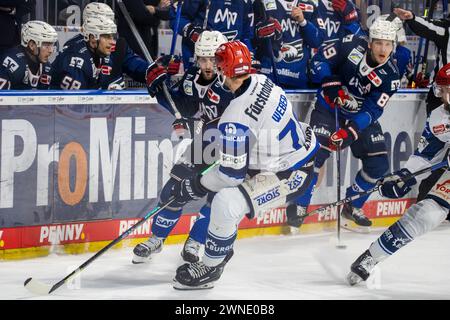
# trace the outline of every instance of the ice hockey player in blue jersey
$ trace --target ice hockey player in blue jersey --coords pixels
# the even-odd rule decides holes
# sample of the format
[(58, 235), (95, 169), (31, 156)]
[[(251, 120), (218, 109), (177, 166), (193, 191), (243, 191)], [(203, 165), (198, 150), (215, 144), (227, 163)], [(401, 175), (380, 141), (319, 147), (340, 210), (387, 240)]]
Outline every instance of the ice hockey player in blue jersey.
[(313, 22), (321, 32), (321, 41), (327, 43), (342, 39), (347, 35), (353, 34), (357, 35), (363, 33), (360, 23), (359, 24), (360, 18), (356, 6), (351, 0), (318, 0), (316, 19)]
[[(312, 188), (317, 180), (319, 170), (339, 144), (341, 149), (350, 147), (354, 156), (362, 161), (362, 168), (357, 174), (353, 184), (346, 191), (347, 197), (374, 187), (377, 180), (385, 174), (389, 168), (388, 156), (382, 129), (378, 121), (391, 96), (398, 90), (400, 82), (397, 68), (393, 62), (392, 54), (395, 46), (396, 34), (396, 29), (393, 23), (389, 21), (379, 19), (374, 22), (369, 31), (370, 35), (369, 42), (366, 37), (351, 35), (347, 36), (340, 41), (323, 46), (313, 60), (313, 68), (312, 73), (315, 81), (321, 83), (321, 87), (318, 92), (316, 105), (311, 115), (310, 123), (321, 144), (321, 148), (315, 159), (315, 177), (309, 193), (297, 200), (297, 209), (294, 203), (287, 208), (288, 224), (294, 227), (302, 225), (302, 218), (310, 201)], [(366, 229), (371, 225), (371, 221), (364, 215), (362, 208), (368, 195), (344, 206), (342, 212), (344, 222), (350, 220)], [(338, 111), (339, 125), (340, 130), (336, 131), (335, 111)]]
[(246, 215), (250, 218), (255, 218), (274, 208), (283, 205), (291, 198), (297, 197), (309, 184), (313, 167), (313, 159), (319, 147), (312, 129), (306, 124), (299, 122), (293, 112), (292, 106), (283, 90), (264, 75), (254, 74), (251, 65), (251, 56), (247, 47), (241, 41), (231, 41), (220, 46), (215, 55), (219, 74), (224, 83), (235, 95), (219, 121), (220, 138), (222, 146), (218, 165), (202, 176), (197, 173), (178, 182), (171, 193), (179, 201), (189, 201), (200, 198), (209, 192), (217, 192), (211, 205), (211, 216), (205, 244), (205, 252), (201, 261), (180, 266), (176, 272), (174, 288), (183, 290), (204, 289), (211, 288), (220, 277), (226, 264), (233, 254), (233, 245), (237, 235), (238, 224)]
[[(173, 126), (174, 130), (185, 137), (189, 137), (194, 140), (172, 169), (170, 178), (163, 188), (160, 195), (160, 205), (167, 202), (175, 185), (184, 178), (190, 176), (196, 172), (201, 172), (214, 162), (219, 155), (212, 154), (209, 160), (208, 153), (202, 151), (213, 142), (208, 140), (204, 141), (202, 133), (210, 129), (216, 129), (219, 119), (233, 97), (232, 92), (223, 88), (217, 77), (214, 54), (217, 48), (228, 40), (219, 31), (203, 31), (195, 45), (195, 56), (196, 66), (189, 68), (183, 77), (174, 87), (169, 90), (172, 99), (183, 118), (175, 120)], [(152, 230), (152, 236), (146, 241), (136, 246), (134, 250), (133, 263), (140, 263), (148, 261), (152, 255), (161, 251), (165, 240), (173, 229), (180, 218), (185, 201), (177, 201), (153, 217)], [(199, 217), (194, 224), (181, 254), (184, 260), (188, 262), (197, 262), (200, 248), (205, 243), (211, 208), (211, 203), (214, 193), (208, 193), (207, 203), (201, 208)], [(160, 87), (167, 76), (164, 66), (153, 64), (148, 75), (155, 75), (154, 79), (149, 78), (148, 88), (151, 95), (156, 95), (159, 104), (173, 112)]]
[[(149, 63), (133, 52), (124, 38), (118, 37), (112, 49), (110, 58), (112, 63), (112, 69), (109, 75), (102, 78), (101, 88), (111, 90), (121, 90), (125, 88), (125, 84), (123, 74), (126, 74), (134, 80), (138, 82), (145, 83), (145, 76)], [(115, 17), (114, 13), (110, 7), (106, 4), (98, 2), (94, 2), (87, 4), (83, 11), (83, 21), (95, 17), (105, 17), (114, 21)], [(64, 45), (64, 47), (68, 47), (76, 43), (84, 43), (84, 34), (78, 34), (67, 41)]]
[[(364, 253), (359, 256), (351, 266), (347, 279), (350, 285), (354, 285), (362, 281), (366, 281), (374, 270), (375, 266), (389, 257), (415, 239), (424, 234), (431, 231), (441, 224), (447, 218), (450, 207), (450, 185), (449, 158), (448, 154), (450, 143), (450, 64), (447, 64), (439, 70), (434, 83), (434, 91), (442, 101), (442, 105), (431, 111), (417, 149), (410, 157), (403, 168), (392, 176), (382, 181), (379, 191), (382, 196), (395, 199), (405, 196), (417, 182), (416, 178), (407, 178), (412, 173), (439, 163), (447, 158), (447, 170), (442, 172), (424, 198), (410, 207), (402, 217), (385, 231)], [(416, 177), (422, 179), (426, 178), (426, 174)]]
[[(115, 16), (114, 12), (109, 5), (99, 2), (91, 2), (86, 5), (83, 10), (82, 17), (84, 23), (88, 18), (97, 17), (102, 17), (107, 18), (115, 22)], [(85, 40), (84, 39), (84, 35), (80, 33), (76, 35), (70, 39), (66, 41), (63, 47), (66, 47), (73, 43)]]
[[(252, 0), (184, 0), (181, 15), (178, 33), (183, 37), (182, 44), (182, 56), (185, 69), (188, 69), (193, 63), (194, 45), (203, 29), (219, 31), (227, 37), (229, 41), (234, 40), (241, 40), (250, 48), (252, 48), (251, 41), (253, 38), (254, 18), (252, 4)], [(172, 29), (175, 28), (175, 20), (172, 20)]]
[(55, 49), (55, 44), (58, 38), (55, 29), (47, 23), (40, 21), (29, 21), (22, 26), (21, 33), (21, 45), (7, 50), (0, 55), (0, 90), (24, 90), (37, 89), (44, 90), (49, 88), (51, 76), (50, 77), (51, 67), (49, 59)]
[(52, 88), (57, 89), (69, 90), (90, 89), (98, 89), (102, 88), (102, 80), (112, 73), (112, 62), (110, 58), (111, 53), (116, 43), (116, 37), (117, 29), (115, 24), (111, 19), (100, 17), (91, 17), (83, 22), (83, 33), (84, 41), (73, 42), (70, 46), (64, 48), (59, 54), (53, 64)]
[[(270, 1), (260, 1), (260, 6), (256, 1), (254, 10), (256, 22), (255, 32), (256, 44), (256, 59), (261, 62), (261, 68), (260, 72), (277, 81), (279, 85), (286, 89), (304, 89), (308, 88), (309, 76), (308, 78), (309, 63), (312, 48), (318, 48), (321, 44), (319, 30), (310, 22), (315, 19), (314, 14), (316, 9), (314, 3), (308, 0), (274, 0)], [(277, 71), (276, 79), (273, 75), (272, 58)]]

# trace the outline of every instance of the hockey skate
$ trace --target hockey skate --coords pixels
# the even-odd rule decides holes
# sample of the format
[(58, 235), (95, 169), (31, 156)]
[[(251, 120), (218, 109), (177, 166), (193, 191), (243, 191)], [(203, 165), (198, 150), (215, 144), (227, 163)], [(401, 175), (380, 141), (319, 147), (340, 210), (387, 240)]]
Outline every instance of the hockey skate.
[[(372, 223), (365, 215), (361, 208), (355, 208), (348, 203), (344, 204), (341, 213), (341, 217), (343, 218), (341, 222), (341, 226), (345, 229), (358, 232), (366, 233), (370, 232), (370, 227)], [(351, 227), (351, 222), (353, 222), (357, 225), (356, 229)]]
[(351, 272), (347, 275), (347, 279), (348, 283), (352, 286), (362, 281), (366, 281), (369, 277), (374, 268), (377, 263), (371, 255), (369, 250), (367, 250), (357, 258), (357, 259), (351, 266)]
[(226, 264), (231, 258), (233, 254), (233, 251), (230, 251), (226, 257), (224, 261), (217, 266), (213, 267), (206, 266), (202, 261), (196, 262), (191, 264), (187, 263), (181, 266), (177, 269), (176, 274), (174, 279), (174, 283), (173, 288), (179, 290), (197, 290), (210, 289), (214, 287), (214, 283), (219, 279), (223, 271)]
[(298, 206), (295, 204), (291, 204), (286, 207), (287, 224), (289, 225), (290, 229), (290, 234), (294, 235), (300, 233), (300, 228), (304, 221), (306, 217), (306, 208), (304, 207)]
[(152, 235), (148, 240), (137, 245), (133, 250), (133, 254), (132, 264), (139, 264), (144, 263), (149, 261), (154, 254), (161, 252), (163, 243), (163, 239), (157, 237)]
[(181, 255), (184, 261), (190, 263), (194, 263), (199, 261), (199, 251), (201, 247), (201, 243), (198, 242), (194, 240), (190, 237), (189, 236), (184, 245)]

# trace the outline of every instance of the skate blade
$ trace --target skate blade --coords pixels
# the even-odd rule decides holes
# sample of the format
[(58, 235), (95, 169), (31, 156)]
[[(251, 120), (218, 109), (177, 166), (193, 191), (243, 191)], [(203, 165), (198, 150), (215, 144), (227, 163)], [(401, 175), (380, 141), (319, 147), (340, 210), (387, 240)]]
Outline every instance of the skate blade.
[(353, 221), (342, 216), (341, 219), (341, 228), (345, 229), (346, 230), (358, 233), (366, 234), (370, 233), (371, 229), (372, 228), (358, 225)]
[(347, 276), (347, 281), (349, 284), (349, 285), (353, 286), (363, 281), (363, 279), (355, 273), (351, 271)]
[(177, 290), (185, 291), (192, 290), (201, 290), (210, 289), (214, 288), (214, 282), (212, 282), (199, 286), (187, 286), (180, 283), (174, 279), (173, 282), (173, 288)]

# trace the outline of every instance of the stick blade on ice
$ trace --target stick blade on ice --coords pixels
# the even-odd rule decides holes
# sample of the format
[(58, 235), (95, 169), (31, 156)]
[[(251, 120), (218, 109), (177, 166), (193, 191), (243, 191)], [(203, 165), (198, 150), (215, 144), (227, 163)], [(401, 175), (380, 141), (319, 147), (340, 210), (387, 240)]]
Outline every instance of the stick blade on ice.
[(28, 278), (24, 283), (25, 288), (32, 293), (38, 295), (47, 295), (49, 294), (52, 287), (52, 286), (49, 285), (39, 281), (32, 278)]

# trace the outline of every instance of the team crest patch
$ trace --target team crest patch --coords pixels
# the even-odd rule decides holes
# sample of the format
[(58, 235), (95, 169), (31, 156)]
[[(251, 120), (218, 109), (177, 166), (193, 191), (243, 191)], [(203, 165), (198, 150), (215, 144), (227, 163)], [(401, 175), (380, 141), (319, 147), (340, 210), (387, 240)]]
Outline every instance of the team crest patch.
[(363, 58), (364, 57), (363, 53), (362, 53), (356, 49), (353, 49), (348, 58), (353, 64), (358, 65)]
[(188, 95), (192, 96), (193, 94), (193, 85), (192, 81), (188, 80), (185, 80), (183, 83), (183, 88), (185, 93)]

